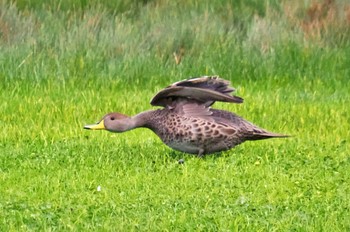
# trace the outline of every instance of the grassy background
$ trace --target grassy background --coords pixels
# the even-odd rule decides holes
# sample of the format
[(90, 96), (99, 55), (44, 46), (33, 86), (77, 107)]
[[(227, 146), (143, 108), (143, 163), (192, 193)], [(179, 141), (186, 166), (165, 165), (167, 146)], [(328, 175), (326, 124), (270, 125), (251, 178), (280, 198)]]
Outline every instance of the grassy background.
[[(320, 231), (339, 231), (350, 230), (350, 159), (349, 152), (350, 6), (347, 1), (259, 1), (172, 1), (164, 0), (142, 1), (55, 1), (49, 4), (40, 0), (23, 1), (0, 2), (0, 127), (0, 231), (52, 230), (168, 230), (273, 231), (277, 230)], [(131, 115), (150, 108), (149, 100), (157, 91), (171, 83), (192, 76), (217, 74), (231, 81), (245, 101), (243, 105), (216, 104), (217, 108), (233, 111), (258, 125), (272, 131), (294, 135), (291, 139), (248, 142), (220, 155), (201, 159), (169, 149), (150, 131), (141, 129), (122, 134), (86, 131), (82, 129), (84, 124), (94, 122), (107, 112), (118, 111)], [(185, 158), (184, 166), (177, 163), (179, 158)], [(182, 59), (177, 65), (173, 53)]]

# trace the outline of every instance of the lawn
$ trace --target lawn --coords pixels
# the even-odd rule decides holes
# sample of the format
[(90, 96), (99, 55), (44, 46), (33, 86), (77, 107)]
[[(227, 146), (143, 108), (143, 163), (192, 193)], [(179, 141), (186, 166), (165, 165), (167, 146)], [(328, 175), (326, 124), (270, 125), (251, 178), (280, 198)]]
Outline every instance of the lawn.
[[(0, 2), (0, 127), (0, 231), (289, 231), (350, 231), (350, 109), (350, 6), (347, 1), (295, 1), (293, 5), (287, 1), (173, 1), (90, 1), (55, 1), (50, 5), (37, 1), (17, 1)], [(171, 150), (150, 130), (139, 129), (121, 134), (84, 130), (83, 125), (98, 121), (105, 113), (114, 111), (132, 115), (151, 108), (149, 102), (155, 93), (173, 82), (200, 75), (218, 75), (230, 81), (244, 101), (241, 105), (217, 103), (213, 107), (231, 111), (270, 131), (293, 135), (289, 138), (247, 142), (229, 151), (199, 159), (192, 155)], [(185, 164), (179, 164), (178, 159), (183, 159)]]

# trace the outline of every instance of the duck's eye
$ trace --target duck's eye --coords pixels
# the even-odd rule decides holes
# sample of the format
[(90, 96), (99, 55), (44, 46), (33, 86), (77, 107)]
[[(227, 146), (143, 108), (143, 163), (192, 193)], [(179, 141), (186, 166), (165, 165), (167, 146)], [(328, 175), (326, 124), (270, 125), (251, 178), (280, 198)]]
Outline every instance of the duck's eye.
[(115, 120), (115, 117), (112, 117), (109, 119), (114, 120)]

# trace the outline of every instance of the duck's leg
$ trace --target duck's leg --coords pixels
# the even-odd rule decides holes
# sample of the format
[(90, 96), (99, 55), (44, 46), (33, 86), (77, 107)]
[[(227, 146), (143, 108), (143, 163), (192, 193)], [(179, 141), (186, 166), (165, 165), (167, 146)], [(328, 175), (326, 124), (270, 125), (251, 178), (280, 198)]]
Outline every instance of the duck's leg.
[(202, 158), (204, 155), (204, 149), (202, 148), (200, 148), (197, 155), (198, 158)]

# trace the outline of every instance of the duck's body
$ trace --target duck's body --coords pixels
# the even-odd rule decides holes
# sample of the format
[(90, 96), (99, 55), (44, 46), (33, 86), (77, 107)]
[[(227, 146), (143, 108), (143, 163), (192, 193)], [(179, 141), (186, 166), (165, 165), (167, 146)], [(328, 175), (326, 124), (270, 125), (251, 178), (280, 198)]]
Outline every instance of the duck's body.
[(131, 117), (116, 113), (107, 114), (98, 124), (85, 126), (86, 129), (106, 129), (113, 132), (122, 132), (136, 128), (141, 127), (149, 128), (158, 135), (165, 144), (172, 148), (183, 152), (197, 154), (200, 156), (207, 154), (228, 150), (241, 143), (247, 140), (256, 140), (277, 137), (287, 137), (283, 135), (271, 133), (258, 127), (238, 116), (230, 112), (221, 110), (211, 109), (210, 106), (216, 101), (222, 101), (240, 103), (244, 101), (240, 97), (228, 95), (235, 90), (227, 85), (230, 83), (217, 77), (203, 77), (175, 83), (161, 91), (152, 99), (151, 104), (165, 107), (162, 109), (147, 111)]

